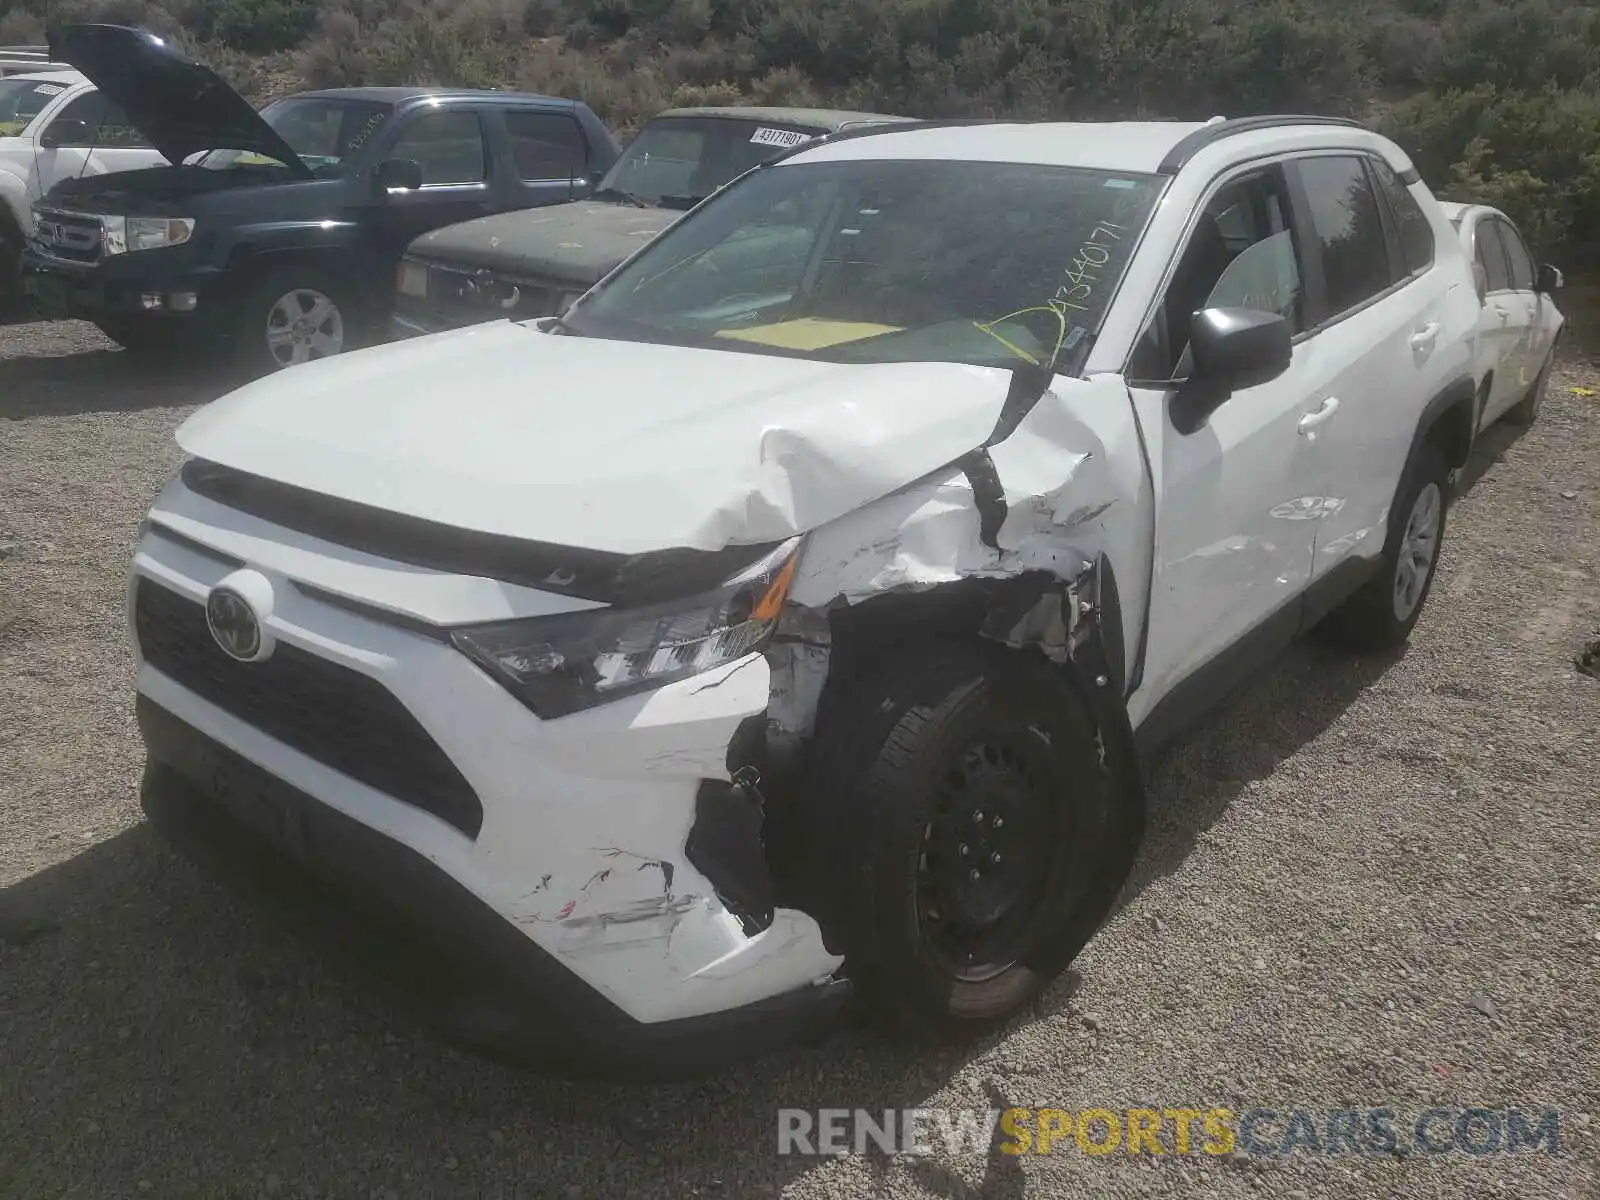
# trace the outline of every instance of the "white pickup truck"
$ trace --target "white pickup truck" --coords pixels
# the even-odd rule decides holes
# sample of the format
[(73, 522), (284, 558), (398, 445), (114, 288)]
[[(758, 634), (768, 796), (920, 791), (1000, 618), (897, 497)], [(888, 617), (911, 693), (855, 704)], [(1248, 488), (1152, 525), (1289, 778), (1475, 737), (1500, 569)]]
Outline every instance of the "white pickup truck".
[[(19, 294), (18, 261), (23, 244), (32, 231), (31, 205), (61, 180), (86, 175), (97, 175), (161, 165), (166, 160), (135, 131), (118, 110), (81, 73), (45, 61), (29, 69), (0, 77), (0, 309)], [(14, 65), (18, 59), (0, 50), (0, 61)]]

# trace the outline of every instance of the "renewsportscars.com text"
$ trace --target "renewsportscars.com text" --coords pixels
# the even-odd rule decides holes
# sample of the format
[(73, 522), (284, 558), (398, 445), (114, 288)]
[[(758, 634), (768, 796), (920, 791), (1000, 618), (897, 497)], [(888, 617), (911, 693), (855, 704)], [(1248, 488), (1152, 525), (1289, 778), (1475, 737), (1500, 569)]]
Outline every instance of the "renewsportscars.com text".
[(1059, 1153), (1153, 1155), (1339, 1156), (1357, 1154), (1482, 1155), (1560, 1152), (1560, 1113), (1555, 1109), (1432, 1108), (1407, 1115), (1388, 1107), (1333, 1109), (1255, 1107), (1241, 1112), (1226, 1108), (1013, 1108), (1005, 1109), (891, 1109), (872, 1112), (862, 1109), (779, 1109), (777, 1147), (779, 1155), (912, 1154), (988, 1154), (994, 1147), (1009, 1155), (1045, 1155)]

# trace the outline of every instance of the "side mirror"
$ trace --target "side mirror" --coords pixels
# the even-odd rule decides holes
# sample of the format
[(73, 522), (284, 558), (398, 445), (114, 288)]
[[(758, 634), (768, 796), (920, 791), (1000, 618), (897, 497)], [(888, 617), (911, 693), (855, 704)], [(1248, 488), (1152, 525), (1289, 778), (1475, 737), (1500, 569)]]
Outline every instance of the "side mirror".
[(420, 163), (411, 159), (390, 159), (384, 161), (377, 167), (375, 177), (378, 188), (385, 192), (400, 190), (412, 191), (422, 188), (424, 180)]
[(1179, 433), (1193, 433), (1235, 390), (1258, 386), (1281, 376), (1290, 366), (1293, 352), (1291, 328), (1288, 320), (1279, 314), (1244, 308), (1211, 308), (1194, 313), (1191, 319), (1190, 342), (1193, 370), (1174, 401), (1172, 418)]
[(1548, 295), (1564, 288), (1564, 275), (1559, 269), (1550, 264), (1543, 264), (1539, 269), (1537, 277), (1536, 289), (1539, 293)]
[(53, 149), (65, 146), (87, 146), (92, 144), (91, 133), (87, 122), (80, 119), (64, 119), (55, 121), (42, 132), (37, 142), (42, 149)]

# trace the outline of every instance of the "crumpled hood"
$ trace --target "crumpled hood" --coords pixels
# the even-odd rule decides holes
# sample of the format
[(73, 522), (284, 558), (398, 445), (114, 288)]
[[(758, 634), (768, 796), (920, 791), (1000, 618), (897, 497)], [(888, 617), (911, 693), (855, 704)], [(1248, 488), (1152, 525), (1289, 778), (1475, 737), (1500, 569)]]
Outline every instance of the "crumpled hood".
[(938, 363), (846, 365), (755, 354), (640, 344), (543, 333), (532, 326), (499, 321), (294, 367), (252, 383), (194, 413), (177, 431), (178, 444), (190, 455), (316, 492), (468, 530), (622, 554), (774, 541), (815, 528), (932, 472), (982, 444), (994, 429), (1011, 381), (1005, 370)]
[(682, 216), (682, 211), (593, 201), (584, 201), (500, 214), (449, 226), (424, 234), (412, 243), (409, 253), (430, 261), (483, 268), (538, 279), (549, 279), (588, 287)]
[(252, 151), (285, 163), (292, 172), (307, 178), (311, 173), (292, 149), (239, 94), (210, 69), (184, 57), (158, 37), (144, 30), (105, 24), (80, 24), (63, 27), (49, 35), (50, 58), (71, 64), (125, 111), (130, 122), (172, 165), (199, 151), (218, 149)]

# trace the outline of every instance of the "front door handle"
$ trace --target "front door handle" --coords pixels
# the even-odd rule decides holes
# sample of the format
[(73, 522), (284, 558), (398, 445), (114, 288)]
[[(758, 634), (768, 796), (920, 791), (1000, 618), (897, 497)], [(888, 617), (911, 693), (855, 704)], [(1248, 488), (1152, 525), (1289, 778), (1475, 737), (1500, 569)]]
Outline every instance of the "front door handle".
[(1303, 416), (1298, 423), (1298, 432), (1314, 442), (1316, 428), (1331, 419), (1339, 410), (1340, 402), (1337, 398), (1330, 396), (1324, 399), (1318, 409)]
[(1436, 341), (1441, 329), (1439, 322), (1429, 322), (1414, 333), (1410, 340), (1411, 347), (1419, 350), (1433, 345)]

